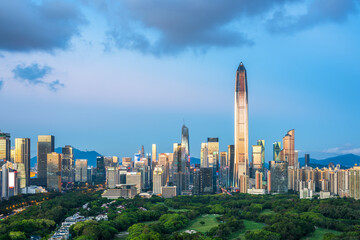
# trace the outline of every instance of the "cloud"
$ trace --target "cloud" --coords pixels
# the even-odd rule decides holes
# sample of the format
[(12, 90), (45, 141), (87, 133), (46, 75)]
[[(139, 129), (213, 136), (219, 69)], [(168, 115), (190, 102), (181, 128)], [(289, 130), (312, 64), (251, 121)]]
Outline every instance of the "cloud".
[(307, 6), (306, 12), (302, 14), (296, 15), (287, 14), (285, 10), (283, 9), (275, 12), (272, 18), (267, 22), (267, 26), (268, 30), (272, 33), (292, 33), (300, 31), (314, 27), (321, 24), (334, 22), (339, 23), (345, 22), (350, 15), (358, 12), (359, 0), (312, 0)]
[(327, 149), (323, 151), (324, 153), (341, 154), (351, 154), (360, 155), (360, 148), (355, 147), (355, 148), (348, 144), (347, 144), (340, 147), (336, 147)]
[(325, 153), (339, 153), (340, 152), (340, 148), (338, 147), (333, 147), (335, 148), (330, 148), (323, 151)]
[(47, 76), (52, 72), (52, 68), (46, 65), (42, 67), (41, 68), (38, 64), (34, 63), (34, 64), (27, 66), (21, 65), (17, 65), (13, 70), (14, 75), (15, 79), (17, 79), (23, 82), (26, 82), (33, 85), (43, 85), (47, 86), (50, 91), (54, 91), (55, 92), (59, 90), (60, 88), (64, 88), (66, 86), (58, 80), (55, 80), (51, 82), (47, 82), (43, 80), (46, 76)]
[[(110, 27), (108, 34), (109, 40), (113, 42), (115, 46), (121, 49), (126, 49), (137, 50), (143, 53), (148, 53), (156, 55), (169, 54), (175, 54), (188, 49), (196, 51), (205, 51), (213, 47), (218, 47), (222, 48), (247, 46), (251, 45), (255, 42), (245, 34), (248, 26), (237, 24), (244, 18), (261, 16), (266, 14), (274, 8), (287, 2), (295, 2), (300, 0), (274, 0), (270, 1), (256, 0), (230, 0), (226, 1), (216, 0), (211, 1), (203, 0), (161, 0), (151, 1), (129, 0), (119, 1), (110, 0), (106, 1), (95, 1), (95, 5), (107, 17)], [(94, 4), (94, 1), (86, 1), (90, 4)]]
[(21, 80), (29, 82), (31, 84), (40, 84), (44, 83), (41, 79), (43, 78), (50, 73), (51, 73), (52, 69), (51, 67), (47, 66), (40, 67), (39, 65), (34, 63), (34, 64), (28, 66), (18, 65), (13, 69), (14, 77)]
[(64, 49), (68, 48), (71, 38), (76, 35), (79, 35), (79, 26), (86, 22), (78, 7), (69, 1), (59, 0), (41, 0), (37, 1), (25, 0), (0, 0), (0, 49), (7, 51), (15, 51), (22, 52), (38, 50), (39, 51), (52, 51), (56, 49)]
[(48, 85), (49, 90), (53, 91), (54, 92), (58, 91), (60, 88), (64, 88), (66, 86), (58, 80), (57, 80), (50, 82)]

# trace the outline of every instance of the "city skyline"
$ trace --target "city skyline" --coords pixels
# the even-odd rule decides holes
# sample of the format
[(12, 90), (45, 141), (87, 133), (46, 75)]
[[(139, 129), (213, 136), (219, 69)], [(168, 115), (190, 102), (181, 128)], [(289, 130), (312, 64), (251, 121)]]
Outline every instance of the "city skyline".
[[(114, 9), (127, 12), (128, 25), (140, 20), (139, 32), (148, 39), (164, 36), (158, 45), (149, 43), (149, 48), (140, 49), (142, 45), (129, 45), (136, 33), (121, 37), (122, 32), (114, 26), (124, 26), (109, 8), (112, 1), (102, 6), (74, 2), (49, 1), (47, 7), (40, 7), (44, 4), (41, 0), (37, 5), (29, 2), (19, 7), (20, 1), (0, 2), (4, 21), (13, 27), (14, 35), (24, 40), (14, 43), (5, 26), (0, 26), (1, 36), (9, 36), (0, 40), (0, 102), (4, 103), (2, 111), (10, 114), (0, 119), (1, 131), (11, 133), (12, 145), (16, 138), (31, 138), (31, 157), (36, 156), (36, 137), (42, 133), (56, 136), (56, 147), (62, 147), (68, 144), (82, 150), (95, 150), (104, 155), (131, 156), (144, 144), (147, 152), (151, 152), (151, 144), (157, 144), (157, 152), (171, 152), (172, 143), (179, 141), (179, 129), (184, 119), (190, 131), (190, 148), (194, 157), (200, 157), (200, 145), (209, 137), (219, 137), (220, 151), (226, 151), (228, 145), (233, 143), (233, 73), (240, 61), (245, 62), (249, 74), (251, 94), (249, 98), (249, 146), (254, 145), (258, 139), (265, 139), (266, 161), (272, 160), (272, 142), (281, 141), (284, 132), (295, 127), (297, 134), (297, 147), (300, 157), (309, 152), (312, 157), (320, 159), (345, 153), (360, 154), (360, 142), (352, 132), (360, 117), (360, 113), (354, 110), (354, 105), (360, 101), (358, 94), (360, 72), (357, 65), (360, 56), (357, 44), (360, 40), (360, 34), (357, 27), (360, 22), (357, 1), (332, 0), (325, 9), (318, 6), (324, 3), (320, 0), (300, 1), (296, 3), (275, 1), (263, 5), (257, 2), (245, 10), (240, 10), (235, 1), (221, 6), (219, 2), (208, 4), (201, 1), (191, 10), (183, 11), (173, 18), (193, 19), (194, 22), (178, 21), (171, 30), (160, 23), (172, 9), (184, 9), (186, 5), (176, 1), (159, 9), (158, 19), (141, 11), (137, 3), (114, 4)], [(28, 22), (37, 26), (33, 35), (22, 36), (15, 26)], [(42, 30), (49, 29), (68, 29), (53, 35), (57, 39), (43, 37)], [(46, 12), (59, 13), (59, 19), (46, 19)], [(202, 15), (198, 16), (198, 7), (204, 15), (217, 16), (210, 21)], [(226, 39), (218, 39), (209, 33), (223, 33)], [(20, 9), (23, 17), (11, 13), (13, 9)], [(289, 18), (294, 19), (290, 25), (280, 25)], [(193, 30), (184, 33), (180, 30), (193, 25)], [(68, 16), (69, 22), (61, 23), (61, 16)], [(174, 41), (178, 35), (183, 36), (178, 42)], [(30, 45), (34, 38), (39, 45)], [(161, 43), (164, 48), (155, 50)]]

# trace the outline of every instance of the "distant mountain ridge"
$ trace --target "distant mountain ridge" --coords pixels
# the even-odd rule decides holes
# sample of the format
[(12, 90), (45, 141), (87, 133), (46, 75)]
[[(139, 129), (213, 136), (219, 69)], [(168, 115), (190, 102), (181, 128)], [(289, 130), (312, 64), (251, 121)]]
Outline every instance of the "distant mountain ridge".
[[(344, 154), (346, 155), (341, 155), (324, 159), (320, 160), (310, 158), (310, 166), (317, 167), (328, 166), (330, 162), (334, 163), (334, 165), (340, 164), (341, 167), (345, 167), (348, 168), (352, 167), (356, 164), (360, 165), (360, 156), (353, 154)], [(300, 165), (303, 166), (305, 165), (305, 159), (303, 158), (299, 158)]]
[[(95, 151), (84, 151), (77, 149), (73, 147), (74, 159), (87, 159), (88, 161), (88, 165), (91, 166), (96, 166), (96, 159), (98, 156), (102, 156), (103, 155)], [(37, 156), (31, 158), (31, 166), (34, 167), (37, 161)], [(59, 147), (55, 149), (55, 152), (60, 153), (62, 153), (62, 149), (63, 148)]]

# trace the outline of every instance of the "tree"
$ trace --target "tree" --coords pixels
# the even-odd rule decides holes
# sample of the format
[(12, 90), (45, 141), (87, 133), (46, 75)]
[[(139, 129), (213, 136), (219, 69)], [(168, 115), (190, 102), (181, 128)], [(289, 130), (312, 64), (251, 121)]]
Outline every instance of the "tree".
[(11, 240), (25, 240), (27, 239), (25, 234), (24, 232), (16, 231), (15, 232), (13, 231), (9, 233), (9, 236)]

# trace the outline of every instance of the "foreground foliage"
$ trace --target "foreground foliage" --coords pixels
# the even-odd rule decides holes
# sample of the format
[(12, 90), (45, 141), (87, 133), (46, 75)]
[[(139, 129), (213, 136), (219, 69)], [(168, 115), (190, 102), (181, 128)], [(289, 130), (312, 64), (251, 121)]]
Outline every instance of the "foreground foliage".
[[(0, 224), (0, 239), (28, 239), (32, 235), (38, 235), (45, 237), (52, 233), (55, 229), (66, 217), (78, 212), (85, 216), (94, 216), (105, 213), (109, 220), (79, 222), (71, 227), (70, 231), (73, 239), (106, 240), (115, 239), (118, 233), (126, 232), (127, 239), (171, 239), (175, 240), (206, 239), (232, 239), (240, 237), (247, 239), (261, 239), (284, 240), (300, 239), (313, 235), (316, 229), (321, 229), (323, 239), (360, 239), (360, 202), (352, 199), (301, 200), (295, 195), (274, 195), (256, 196), (244, 194), (225, 195), (181, 196), (170, 199), (164, 199), (154, 196), (148, 200), (142, 198), (109, 200), (101, 198), (100, 192), (74, 192), (60, 195), (55, 198), (44, 201), (41, 205), (30, 207), (23, 212), (7, 219)], [(201, 225), (202, 232), (191, 231), (191, 224), (196, 223)], [(244, 225), (257, 222), (257, 228), (250, 229)], [(204, 221), (208, 215), (214, 216), (211, 222)], [(88, 208), (80, 207), (88, 202)]]

